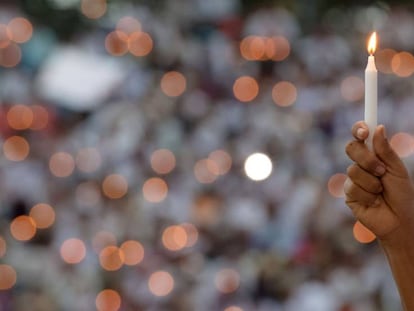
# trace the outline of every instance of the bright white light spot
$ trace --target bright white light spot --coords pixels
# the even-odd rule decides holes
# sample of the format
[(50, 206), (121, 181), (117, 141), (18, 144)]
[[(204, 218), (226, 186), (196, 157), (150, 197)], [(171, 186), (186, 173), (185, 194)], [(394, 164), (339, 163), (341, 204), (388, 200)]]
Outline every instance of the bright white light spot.
[(249, 156), (246, 160), (244, 166), (245, 172), (248, 177), (253, 180), (258, 181), (265, 180), (271, 174), (273, 165), (269, 157), (262, 153), (254, 153)]

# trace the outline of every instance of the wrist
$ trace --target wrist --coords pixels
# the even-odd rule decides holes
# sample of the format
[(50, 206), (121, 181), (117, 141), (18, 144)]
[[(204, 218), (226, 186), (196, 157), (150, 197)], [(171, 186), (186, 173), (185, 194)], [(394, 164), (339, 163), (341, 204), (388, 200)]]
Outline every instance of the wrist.
[(392, 232), (388, 234), (384, 237), (378, 238), (379, 243), (389, 259), (395, 258), (409, 257), (414, 259), (414, 234), (413, 230), (403, 230), (401, 227), (396, 229)]
[(412, 293), (414, 286), (414, 268), (413, 264), (414, 260), (414, 236), (412, 233), (413, 230), (407, 230), (404, 232), (400, 227), (384, 238), (379, 238), (378, 240), (386, 256), (398, 288), (405, 311), (414, 310), (414, 297)]

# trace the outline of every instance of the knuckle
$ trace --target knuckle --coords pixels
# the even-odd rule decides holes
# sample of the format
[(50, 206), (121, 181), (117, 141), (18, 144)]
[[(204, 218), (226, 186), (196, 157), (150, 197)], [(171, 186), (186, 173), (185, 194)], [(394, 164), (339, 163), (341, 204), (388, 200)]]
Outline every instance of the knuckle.
[(378, 179), (374, 179), (377, 180), (371, 184), (372, 189), (371, 190), (372, 193), (376, 193), (377, 194), (381, 192), (382, 192), (383, 188), (381, 183)]
[(355, 148), (355, 141), (351, 141), (349, 142), (348, 142), (345, 148), (346, 154), (349, 156)]
[(354, 164), (350, 164), (352, 165), (348, 166), (347, 171), (347, 175), (352, 179), (356, 175), (358, 167)]

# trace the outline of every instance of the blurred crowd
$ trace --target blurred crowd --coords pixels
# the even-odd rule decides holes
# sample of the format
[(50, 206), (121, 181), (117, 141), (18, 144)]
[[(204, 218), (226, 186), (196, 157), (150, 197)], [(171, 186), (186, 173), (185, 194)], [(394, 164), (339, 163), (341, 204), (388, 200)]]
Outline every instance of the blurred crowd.
[[(391, 311), (401, 310), (398, 295), (383, 254), (376, 243), (359, 236), (353, 217), (344, 202), (342, 187), (349, 161), (344, 152), (353, 122), (363, 118), (364, 72), (366, 64), (366, 39), (374, 28), (378, 33), (377, 65), (379, 70), (379, 121), (385, 124), (392, 142), (409, 167), (414, 168), (412, 160), (414, 124), (411, 120), (414, 64), (414, 12), (404, 7), (385, 6), (334, 8), (326, 10), (317, 24), (304, 23), (305, 3), (301, 12), (275, 5), (263, 5), (246, 12), (240, 0), (219, 0), (165, 1), (162, 6), (99, 0), (67, 1), (47, 0), (65, 24), (65, 11), (76, 11), (81, 22), (69, 36), (60, 37), (55, 28), (30, 15), (36, 10), (21, 4), (0, 5), (0, 126), (2, 151), (0, 157), (0, 311), (98, 310), (199, 311)], [(259, 152), (272, 160), (270, 170), (260, 160), (247, 170), (246, 159)], [(254, 173), (268, 169), (259, 178)]]

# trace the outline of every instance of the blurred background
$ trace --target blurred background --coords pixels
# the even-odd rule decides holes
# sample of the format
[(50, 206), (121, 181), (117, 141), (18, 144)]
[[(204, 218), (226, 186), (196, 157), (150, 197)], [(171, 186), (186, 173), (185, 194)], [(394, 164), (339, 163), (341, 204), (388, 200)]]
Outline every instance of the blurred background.
[(0, 11), (0, 311), (104, 310), (109, 311), (205, 311), (394, 311), (401, 310), (394, 282), (374, 236), (354, 220), (344, 201), (342, 187), (349, 162), (344, 151), (353, 122), (363, 118), (364, 74), (367, 58), (366, 43), (371, 31), (377, 30), (380, 44), (375, 55), (379, 74), (379, 122), (386, 125), (391, 143), (410, 168), (414, 168), (413, 78), (414, 66), (414, 11), (411, 1), (141, 0), (1, 0)]

